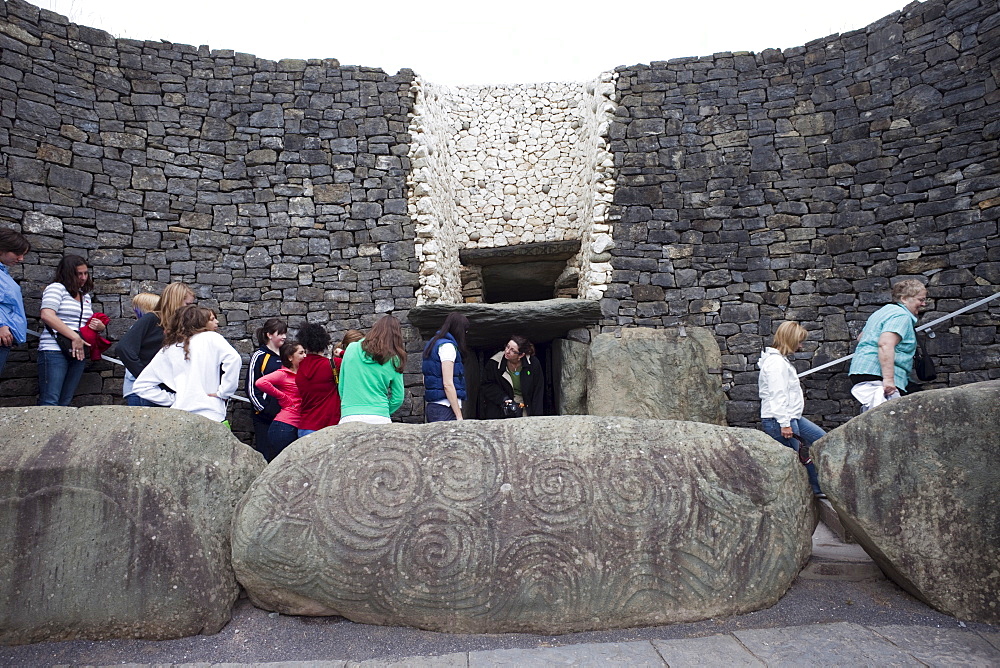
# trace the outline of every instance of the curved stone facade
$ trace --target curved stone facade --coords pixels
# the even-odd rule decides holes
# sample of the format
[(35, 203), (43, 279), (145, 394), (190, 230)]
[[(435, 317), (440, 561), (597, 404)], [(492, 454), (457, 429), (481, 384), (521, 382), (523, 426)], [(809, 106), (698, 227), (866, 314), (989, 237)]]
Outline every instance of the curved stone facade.
[[(779, 320), (798, 319), (813, 333), (799, 362), (803, 368), (847, 353), (866, 316), (886, 300), (891, 276), (916, 276), (928, 280), (932, 311), (940, 315), (996, 291), (1000, 282), (999, 19), (995, 0), (932, 0), (913, 4), (866, 28), (782, 51), (730, 53), (622, 68), (592, 83), (456, 89), (447, 93), (403, 69), (396, 75), (327, 60), (269, 62), (240, 52), (114, 38), (18, 0), (0, 6), (0, 216), (30, 236), (35, 250), (14, 274), (23, 286), (29, 315), (37, 314), (41, 292), (63, 252), (81, 252), (93, 263), (98, 306), (112, 317), (113, 336), (127, 329), (130, 295), (180, 279), (195, 285), (201, 302), (220, 311), (224, 334), (248, 354), (252, 330), (270, 315), (326, 323), (337, 334), (349, 327), (368, 327), (381, 312), (405, 316), (417, 302), (460, 301), (460, 249), (550, 239), (580, 239), (581, 251), (568, 268), (579, 270), (579, 296), (600, 299), (606, 317), (599, 328), (709, 326), (719, 339), (730, 425), (757, 423), (756, 358)], [(937, 387), (998, 378), (1000, 303), (943, 326), (928, 346), (940, 369)], [(843, 367), (808, 378), (806, 414), (828, 427), (856, 413)], [(15, 349), (0, 385), (5, 405), (34, 403), (34, 346)], [(84, 376), (78, 403), (111, 403), (120, 395), (121, 369), (99, 362)], [(408, 373), (404, 420), (419, 420), (421, 381), (415, 365)], [(542, 152), (530, 168), (519, 171), (513, 149), (532, 140)], [(525, 103), (520, 113), (503, 106), (519, 94)], [(408, 346), (420, 350), (417, 333), (408, 327)], [(236, 429), (247, 428), (247, 415), (237, 411)]]

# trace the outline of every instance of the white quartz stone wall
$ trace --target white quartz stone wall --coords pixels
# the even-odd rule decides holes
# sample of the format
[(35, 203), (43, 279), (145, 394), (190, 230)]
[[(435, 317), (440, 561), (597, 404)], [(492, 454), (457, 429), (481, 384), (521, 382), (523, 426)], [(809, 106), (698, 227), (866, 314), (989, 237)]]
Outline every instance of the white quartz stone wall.
[(613, 193), (612, 157), (608, 150), (607, 133), (614, 110), (614, 76), (609, 73), (592, 82), (446, 88), (421, 81), (415, 82), (416, 101), (412, 122), (410, 212), (417, 225), (417, 256), (421, 264), (418, 303), (461, 301), (458, 252), (459, 248), (485, 248), (533, 242), (580, 239), (582, 253), (568, 264), (580, 268), (580, 296), (599, 300), (611, 279), (607, 250), (613, 243), (606, 215)]

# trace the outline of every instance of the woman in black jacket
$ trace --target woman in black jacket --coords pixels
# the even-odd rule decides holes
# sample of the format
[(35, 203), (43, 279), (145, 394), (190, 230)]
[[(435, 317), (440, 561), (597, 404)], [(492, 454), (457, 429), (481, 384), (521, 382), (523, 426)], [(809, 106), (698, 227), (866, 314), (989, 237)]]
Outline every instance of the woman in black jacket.
[[(165, 287), (155, 310), (143, 314), (121, 339), (117, 345), (116, 352), (129, 372), (137, 378), (156, 354), (163, 347), (164, 329), (173, 319), (176, 313), (181, 307), (194, 303), (195, 295), (192, 289), (183, 282), (174, 282)], [(125, 396), (128, 406), (155, 406), (152, 403), (131, 392)]]
[(481, 388), (481, 416), (485, 419), (497, 419), (510, 416), (505, 414), (505, 403), (522, 409), (521, 416), (539, 416), (544, 414), (544, 381), (540, 362), (535, 356), (535, 348), (528, 339), (519, 335), (512, 335), (505, 348), (486, 361)]

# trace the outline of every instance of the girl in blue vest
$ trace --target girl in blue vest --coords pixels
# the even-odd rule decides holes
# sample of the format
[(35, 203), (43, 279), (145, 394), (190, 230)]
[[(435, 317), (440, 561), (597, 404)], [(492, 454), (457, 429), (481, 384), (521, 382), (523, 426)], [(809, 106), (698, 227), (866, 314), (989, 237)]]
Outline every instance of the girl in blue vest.
[(425, 417), (427, 422), (463, 420), (462, 405), (467, 396), (464, 371), (463, 358), (469, 358), (465, 339), (469, 326), (469, 322), (466, 316), (454, 311), (448, 315), (443, 324), (424, 349), (422, 366), (425, 390)]

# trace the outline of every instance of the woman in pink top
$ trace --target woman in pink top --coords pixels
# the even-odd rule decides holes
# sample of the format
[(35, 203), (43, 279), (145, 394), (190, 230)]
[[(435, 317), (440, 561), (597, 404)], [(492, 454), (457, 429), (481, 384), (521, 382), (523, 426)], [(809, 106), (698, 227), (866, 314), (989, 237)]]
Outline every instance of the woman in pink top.
[(295, 341), (288, 340), (278, 349), (283, 366), (278, 370), (261, 377), (255, 384), (256, 388), (277, 399), (280, 409), (268, 430), (268, 438), (272, 446), (272, 459), (301, 435), (301, 400), (296, 381), (296, 376), (300, 362), (305, 358), (306, 354), (302, 346)]

